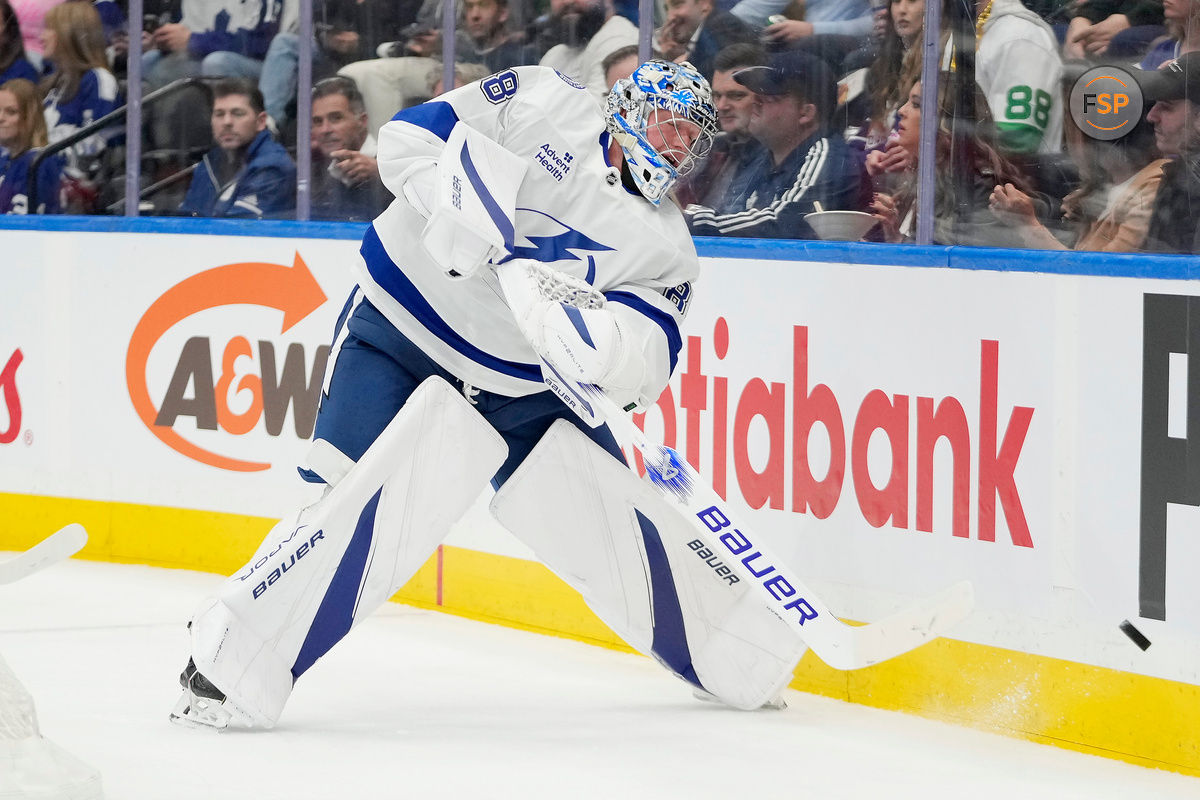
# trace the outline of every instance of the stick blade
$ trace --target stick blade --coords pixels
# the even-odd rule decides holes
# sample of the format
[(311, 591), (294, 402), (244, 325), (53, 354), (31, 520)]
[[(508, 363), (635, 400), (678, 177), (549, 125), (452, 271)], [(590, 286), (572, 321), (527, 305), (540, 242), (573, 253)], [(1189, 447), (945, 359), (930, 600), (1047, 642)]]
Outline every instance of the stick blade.
[(946, 633), (970, 613), (974, 605), (974, 593), (972, 583), (964, 580), (950, 586), (938, 593), (875, 623), (851, 629), (855, 640), (854, 668), (866, 667), (906, 653)]
[(10, 583), (25, 577), (77, 553), (86, 545), (88, 538), (86, 531), (81, 524), (72, 523), (55, 532), (30, 549), (8, 561), (0, 563), (0, 584)]
[(57, 547), (63, 558), (70, 557), (81, 551), (88, 541), (88, 535), (83, 525), (79, 523), (72, 523), (65, 526), (46, 539), (54, 538), (58, 541)]

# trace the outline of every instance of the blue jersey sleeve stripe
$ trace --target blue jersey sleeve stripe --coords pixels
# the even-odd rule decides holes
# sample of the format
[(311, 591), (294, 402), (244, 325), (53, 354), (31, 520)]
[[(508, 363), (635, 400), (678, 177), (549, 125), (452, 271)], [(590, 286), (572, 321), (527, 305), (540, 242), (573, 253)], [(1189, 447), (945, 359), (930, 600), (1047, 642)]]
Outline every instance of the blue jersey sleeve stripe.
[(478, 172), (472, 160), (465, 141), (460, 156), (466, 174), (475, 192), (480, 199), (492, 220), (502, 234), (507, 251), (511, 253), (514, 248), (515, 232), (513, 223), (503, 211), (490, 192), (484, 181)]
[(405, 109), (400, 110), (392, 119), (396, 121), (403, 121), (429, 131), (446, 142), (452, 130), (459, 119), (453, 107), (444, 101), (435, 101), (425, 103)]
[(433, 308), (389, 256), (373, 226), (367, 229), (360, 251), (374, 281), (402, 305), (423, 326), (456, 351), (485, 367), (499, 373), (540, 384), (543, 380), (538, 365), (504, 360), (479, 349), (459, 335)]
[(667, 340), (669, 360), (669, 368), (670, 374), (674, 372), (682, 345), (682, 340), (676, 319), (669, 313), (657, 308), (641, 298), (629, 292), (614, 291), (605, 293), (606, 300), (626, 305), (654, 322), (662, 329)]

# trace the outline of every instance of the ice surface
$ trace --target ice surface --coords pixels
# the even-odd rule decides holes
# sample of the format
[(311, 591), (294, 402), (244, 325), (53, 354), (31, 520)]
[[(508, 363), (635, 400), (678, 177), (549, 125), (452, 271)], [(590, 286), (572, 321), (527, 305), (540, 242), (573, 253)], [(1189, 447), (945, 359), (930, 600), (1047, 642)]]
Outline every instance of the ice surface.
[(185, 619), (219, 577), (200, 573), (73, 561), (0, 589), (0, 651), (35, 698), (43, 733), (102, 772), (106, 796), (112, 800), (452, 798), (620, 798), (784, 797), (807, 800), (899, 798), (1069, 799), (1200, 798), (1200, 780), (790, 691), (787, 711), (742, 713), (695, 700), (688, 687), (645, 658), (389, 603), (301, 679), (277, 729), (269, 732), (207, 733), (172, 726), (166, 717), (178, 694), (177, 675), (187, 659)]

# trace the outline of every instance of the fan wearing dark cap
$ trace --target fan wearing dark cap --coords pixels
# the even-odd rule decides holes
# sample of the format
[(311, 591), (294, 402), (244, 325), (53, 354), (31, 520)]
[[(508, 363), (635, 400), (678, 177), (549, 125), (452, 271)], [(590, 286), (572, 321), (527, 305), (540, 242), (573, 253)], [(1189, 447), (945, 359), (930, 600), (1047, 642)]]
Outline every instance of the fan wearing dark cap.
[(1158, 71), (1138, 72), (1136, 76), (1143, 91), (1145, 102), (1153, 104), (1146, 118), (1154, 126), (1156, 146), (1162, 155), (1173, 160), (1163, 168), (1163, 177), (1152, 211), (1144, 248), (1149, 252), (1200, 254), (1200, 52), (1192, 52), (1166, 64)]
[(764, 145), (764, 150), (733, 178), (723, 208), (714, 209), (691, 205), (685, 212), (694, 235), (792, 239), (819, 239), (803, 217), (814, 210), (861, 210), (866, 202), (867, 183), (861, 162), (846, 146), (844, 140), (830, 129), (831, 116), (836, 106), (836, 83), (824, 61), (800, 51), (774, 54), (766, 66), (748, 68), (735, 73), (734, 80), (756, 92), (756, 101), (748, 125), (750, 133)]

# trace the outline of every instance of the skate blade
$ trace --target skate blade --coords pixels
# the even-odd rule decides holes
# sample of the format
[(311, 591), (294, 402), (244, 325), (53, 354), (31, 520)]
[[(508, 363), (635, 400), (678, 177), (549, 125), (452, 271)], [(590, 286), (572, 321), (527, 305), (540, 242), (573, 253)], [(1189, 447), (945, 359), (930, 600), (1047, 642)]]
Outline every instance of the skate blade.
[(228, 728), (231, 720), (231, 715), (228, 709), (223, 708), (221, 703), (205, 698), (199, 697), (185, 690), (169, 715), (169, 721), (182, 727), (213, 732), (222, 732)]
[[(786, 710), (788, 706), (786, 701), (782, 693), (764, 703), (755, 710), (768, 710), (773, 711)], [(706, 690), (694, 688), (692, 693), (694, 698), (701, 701), (721, 705), (726, 705), (723, 701)]]

